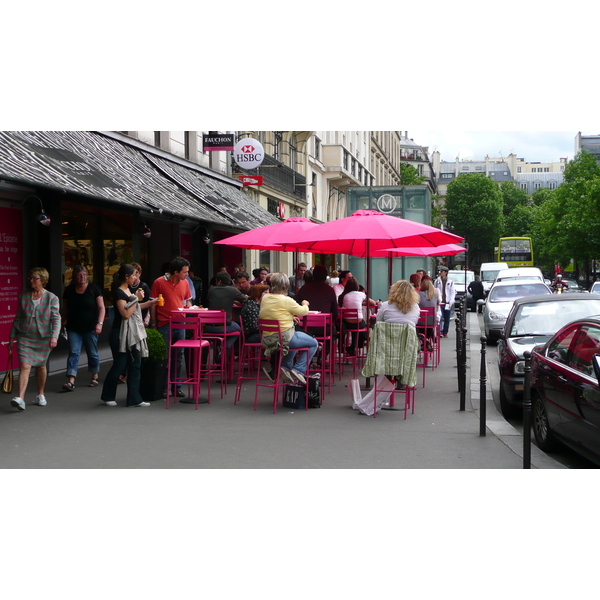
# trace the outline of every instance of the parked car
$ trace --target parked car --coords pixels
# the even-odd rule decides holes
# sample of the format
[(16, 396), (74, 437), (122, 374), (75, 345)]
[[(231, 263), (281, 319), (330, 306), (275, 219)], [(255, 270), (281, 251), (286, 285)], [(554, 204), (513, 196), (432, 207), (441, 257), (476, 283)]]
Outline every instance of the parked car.
[(502, 282), (498, 282), (493, 285), (487, 298), (479, 301), (484, 303), (483, 317), (484, 327), (484, 333), (489, 342), (500, 338), (505, 326), (506, 320), (515, 300), (525, 297), (546, 294), (550, 295), (552, 291), (541, 281), (525, 279), (521, 281), (511, 280)]
[[(471, 294), (466, 289), (470, 283), (474, 280), (474, 271), (454, 270), (448, 271), (448, 278), (454, 283), (454, 287), (456, 291), (455, 306), (457, 306), (462, 296), (467, 292), (467, 309), (476, 310), (476, 304)], [(465, 278), (466, 280), (466, 287), (465, 284)]]
[(600, 281), (597, 281), (593, 283), (590, 290), (590, 293), (600, 293)]
[(539, 280), (544, 282), (544, 277), (542, 272), (539, 268), (533, 267), (516, 267), (503, 270), (500, 271), (496, 277), (494, 283), (502, 281), (526, 278)]
[(524, 382), (524, 351), (532, 351), (534, 347), (545, 343), (561, 328), (568, 323), (584, 317), (600, 314), (600, 295), (581, 294), (545, 295), (521, 298), (515, 301), (506, 321), (502, 336), (498, 343), (498, 363), (500, 374), (500, 406), (505, 417), (515, 416), (521, 411)]
[(532, 354), (531, 388), (533, 429), (537, 445), (544, 451), (551, 451), (559, 440), (593, 462), (600, 464), (600, 315), (577, 320), (563, 327), (544, 345), (536, 347)]
[(562, 279), (569, 287), (566, 293), (587, 293), (587, 290), (579, 284), (576, 280), (562, 277)]

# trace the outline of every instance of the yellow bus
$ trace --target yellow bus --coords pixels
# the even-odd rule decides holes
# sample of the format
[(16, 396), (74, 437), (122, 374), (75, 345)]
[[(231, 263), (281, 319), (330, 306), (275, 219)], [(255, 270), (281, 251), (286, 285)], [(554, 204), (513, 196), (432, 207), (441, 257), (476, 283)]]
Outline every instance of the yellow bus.
[(499, 240), (498, 246), (497, 261), (507, 263), (509, 268), (516, 267), (534, 267), (534, 257), (531, 237), (504, 237)]

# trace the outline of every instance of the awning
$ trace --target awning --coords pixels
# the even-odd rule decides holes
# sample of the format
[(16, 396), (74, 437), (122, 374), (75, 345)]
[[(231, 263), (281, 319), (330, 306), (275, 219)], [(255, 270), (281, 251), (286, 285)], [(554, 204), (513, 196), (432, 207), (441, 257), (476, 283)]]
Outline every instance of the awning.
[(0, 131), (0, 178), (33, 186), (41, 185), (92, 198), (118, 203), (142, 210), (166, 213), (237, 229), (247, 230), (278, 222), (277, 218), (254, 202), (238, 188), (198, 170), (161, 157), (96, 132), (84, 131), (34, 131), (12, 132)]

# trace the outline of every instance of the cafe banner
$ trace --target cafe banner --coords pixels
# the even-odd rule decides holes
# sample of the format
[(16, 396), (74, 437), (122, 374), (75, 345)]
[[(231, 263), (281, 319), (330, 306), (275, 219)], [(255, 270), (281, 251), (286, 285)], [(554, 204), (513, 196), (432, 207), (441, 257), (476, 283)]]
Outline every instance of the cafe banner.
[(23, 253), (22, 212), (18, 209), (0, 207), (0, 372), (6, 369), (8, 354), (8, 343), (13, 321), (17, 310), (19, 294), (22, 290), (23, 273), (22, 275)]

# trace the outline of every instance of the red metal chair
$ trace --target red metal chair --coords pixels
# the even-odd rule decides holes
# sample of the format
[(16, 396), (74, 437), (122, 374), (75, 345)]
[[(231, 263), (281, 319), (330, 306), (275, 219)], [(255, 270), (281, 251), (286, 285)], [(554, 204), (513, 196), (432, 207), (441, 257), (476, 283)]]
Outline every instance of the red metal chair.
[[(341, 381), (344, 374), (344, 365), (348, 362), (352, 363), (353, 373), (353, 378), (357, 378), (357, 368), (364, 364), (365, 359), (368, 347), (368, 342), (369, 326), (360, 327), (360, 322), (363, 318), (362, 311), (356, 309), (344, 308), (339, 308), (339, 377)], [(346, 339), (348, 336), (353, 337), (353, 344), (354, 354), (348, 354), (346, 350)], [(364, 345), (361, 347), (359, 343), (361, 334), (364, 334)], [(356, 323), (346, 323), (343, 321), (356, 321)]]
[[(261, 379), (262, 368), (262, 362), (267, 360), (262, 351), (261, 354), (261, 363), (257, 369), (255, 397), (254, 402), (254, 410), (257, 410), (259, 388), (264, 387), (273, 389), (273, 413), (276, 413), (279, 395), (279, 388), (289, 384), (281, 379), (281, 364), (283, 356), (281, 351), (277, 350), (275, 353), (275, 359), (269, 366), (273, 367), (271, 373), (272, 373), (273, 381)], [(271, 320), (259, 319), (259, 330), (262, 338), (265, 335), (278, 335), (279, 348), (283, 348), (283, 340), (279, 320)], [(305, 391), (306, 399), (305, 410), (308, 410), (308, 377)], [(303, 351), (310, 352), (310, 348), (296, 348), (298, 352)]]
[(326, 380), (328, 392), (331, 392), (332, 377), (334, 376), (334, 367), (336, 359), (335, 348), (335, 344), (333, 338), (333, 325), (331, 313), (326, 313), (308, 314), (303, 317), (303, 329), (308, 332), (309, 328), (313, 330), (309, 332), (317, 341), (319, 345), (315, 358), (317, 366), (308, 365), (307, 376), (318, 371), (321, 375), (321, 383), (320, 387), (321, 397), (321, 404), (323, 403), (325, 390), (325, 384)]
[[(373, 417), (377, 417), (377, 375), (384, 375), (397, 378), (398, 382), (390, 397), (390, 408), (394, 407), (396, 394), (404, 394), (404, 419), (406, 419), (409, 407), (414, 412), (416, 389), (416, 376), (417, 356), (408, 350), (415, 350), (418, 340), (415, 329), (412, 325), (380, 321), (375, 326), (372, 334), (366, 363), (362, 373), (367, 377), (375, 377), (373, 400), (374, 406)], [(405, 384), (401, 386), (399, 382)]]
[[(242, 326), (241, 339), (241, 347), (239, 351), (238, 374), (234, 403), (235, 405), (239, 400), (242, 386), (244, 380), (254, 380), (256, 377), (255, 372), (260, 371), (261, 358), (262, 350), (262, 346), (260, 342), (250, 343), (246, 341), (243, 327)], [(246, 370), (247, 375), (244, 374)]]
[[(202, 339), (202, 329), (196, 314), (186, 312), (174, 311), (171, 314), (169, 333), (168, 370), (167, 379), (166, 406), (168, 409), (171, 391), (178, 385), (188, 385), (188, 393), (190, 388), (198, 410), (198, 402), (200, 391), (201, 380), (205, 374), (208, 380), (208, 400), (210, 404), (210, 373), (202, 369), (202, 350), (209, 347), (209, 342)], [(176, 376), (176, 368), (177, 352), (180, 348), (188, 351), (188, 356), (186, 376), (180, 375)], [(191, 339), (184, 339), (173, 341), (173, 334), (175, 330), (191, 331)], [(174, 395), (174, 401), (176, 401), (176, 395)], [(175, 370), (175, 376), (172, 375)]]
[(221, 373), (221, 399), (223, 396), (223, 392), (227, 393), (227, 383), (229, 379), (233, 379), (234, 373), (234, 346), (232, 346), (227, 357), (226, 341), (229, 336), (240, 337), (240, 332), (227, 333), (227, 317), (225, 311), (217, 310), (201, 310), (199, 313), (199, 319), (203, 326), (209, 325), (222, 328), (221, 332), (208, 332), (204, 329), (203, 338), (211, 342), (212, 348), (212, 360), (210, 363), (210, 369), (218, 369)]
[(437, 309), (433, 307), (425, 307), (420, 309), (422, 315), (426, 312), (428, 327), (428, 334), (432, 343), (433, 349), (430, 353), (431, 362), (433, 370), (439, 366), (440, 360), (440, 340), (441, 336), (439, 323), (437, 319)]

